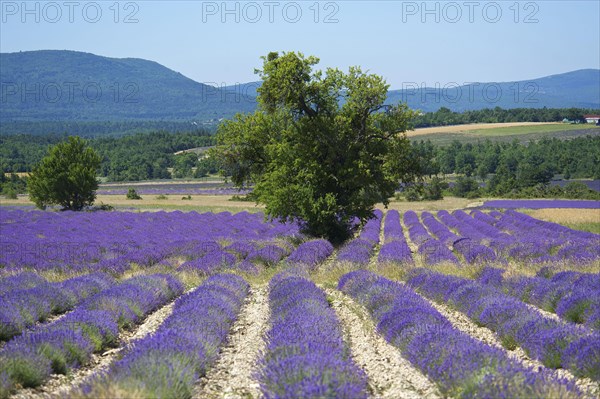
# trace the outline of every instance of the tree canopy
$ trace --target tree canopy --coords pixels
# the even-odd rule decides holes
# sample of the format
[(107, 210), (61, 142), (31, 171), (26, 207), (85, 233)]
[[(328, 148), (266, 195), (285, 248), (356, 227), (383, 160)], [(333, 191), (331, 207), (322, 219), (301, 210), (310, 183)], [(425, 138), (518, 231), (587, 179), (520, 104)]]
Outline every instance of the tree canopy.
[(38, 207), (44, 209), (49, 205), (60, 205), (65, 210), (80, 210), (84, 207), (93, 204), (98, 186), (98, 182), (96, 178), (96, 173), (100, 166), (101, 158), (94, 150), (88, 147), (85, 141), (76, 136), (70, 136), (67, 141), (58, 144), (51, 148), (48, 155), (33, 170), (28, 181), (29, 196)]
[(240, 187), (250, 183), (254, 185), (253, 194), (257, 202), (265, 204), (267, 217), (300, 222), (307, 233), (339, 242), (348, 237), (357, 218), (363, 222), (370, 218), (376, 203), (387, 204), (401, 180), (412, 180), (418, 173), (418, 162), (412, 158), (409, 142), (405, 133), (414, 114), (405, 104), (384, 105), (388, 86), (381, 77), (363, 72), (360, 67), (351, 67), (347, 73), (329, 67), (325, 72), (312, 70), (320, 60), (312, 56), (306, 57), (300, 53), (291, 52), (282, 54), (270, 53), (263, 58), (263, 68), (256, 71), (264, 81), (258, 91), (259, 109), (252, 114), (239, 114), (232, 120), (224, 122), (218, 129), (216, 154), (222, 161), (233, 182)]

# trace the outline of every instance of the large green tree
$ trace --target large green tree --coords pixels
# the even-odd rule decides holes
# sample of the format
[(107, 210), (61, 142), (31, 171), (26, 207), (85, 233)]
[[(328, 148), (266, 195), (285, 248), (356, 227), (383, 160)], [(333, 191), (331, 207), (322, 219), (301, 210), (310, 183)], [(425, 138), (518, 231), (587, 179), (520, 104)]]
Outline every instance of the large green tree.
[(30, 199), (40, 208), (44, 210), (47, 205), (59, 205), (66, 210), (80, 210), (86, 206), (94, 203), (98, 182), (96, 178), (96, 173), (100, 166), (101, 158), (94, 150), (88, 147), (85, 141), (78, 137), (72, 136), (66, 141), (58, 144), (51, 148), (48, 155), (33, 170), (28, 181), (28, 188)]
[(372, 216), (375, 203), (387, 204), (401, 180), (412, 180), (418, 173), (418, 164), (405, 133), (414, 115), (404, 104), (385, 106), (388, 86), (380, 76), (365, 73), (358, 67), (352, 67), (345, 73), (337, 69), (328, 68), (325, 72), (312, 70), (319, 61), (316, 57), (291, 52), (282, 54), (272, 53), (263, 58), (263, 68), (256, 71), (264, 81), (258, 91), (259, 108), (255, 113), (240, 115), (220, 126), (217, 135), (218, 144), (215, 153), (222, 161), (226, 171), (237, 186), (253, 184), (256, 201), (265, 204), (267, 217), (302, 223), (305, 232), (339, 242), (348, 237), (355, 217), (364, 222)]

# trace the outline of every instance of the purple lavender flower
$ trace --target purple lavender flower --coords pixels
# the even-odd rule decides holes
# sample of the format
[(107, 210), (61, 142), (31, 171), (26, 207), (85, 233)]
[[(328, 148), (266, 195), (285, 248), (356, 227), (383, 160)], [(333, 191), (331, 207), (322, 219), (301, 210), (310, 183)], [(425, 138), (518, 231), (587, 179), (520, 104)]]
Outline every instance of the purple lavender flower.
[(318, 239), (316, 240), (308, 241), (301, 244), (287, 257), (286, 261), (289, 263), (302, 264), (306, 265), (310, 268), (313, 269), (333, 253), (333, 247), (329, 241), (322, 239)]
[(209, 278), (194, 291), (178, 299), (175, 303), (173, 312), (164, 322), (155, 333), (133, 343), (133, 347), (103, 375), (97, 375), (83, 387), (83, 394), (89, 397), (96, 397), (104, 386), (119, 387), (120, 392), (128, 392), (155, 397), (190, 397), (197, 381), (218, 358), (219, 348), (225, 343), (231, 327), (236, 318), (250, 287), (241, 277), (229, 274), (219, 274)]
[(283, 397), (332, 397), (367, 398), (367, 386), (366, 375), (352, 361), (343, 341), (341, 328), (333, 309), (329, 307), (324, 293), (315, 284), (303, 277), (284, 274), (275, 276), (270, 283), (271, 328), (267, 334), (267, 347), (260, 363), (261, 369), (257, 374), (263, 395), (268, 398)]
[(455, 329), (451, 323), (412, 290), (404, 286), (364, 270), (347, 273), (339, 281), (338, 288), (366, 307), (386, 340), (401, 350), (403, 356), (437, 383), (445, 396), (457, 397), (579, 397), (580, 393), (573, 383), (553, 377), (548, 373), (527, 368), (509, 357), (501, 350), (487, 345)]
[[(566, 363), (564, 352), (570, 343), (590, 334), (591, 330), (572, 324), (563, 324), (553, 319), (547, 318), (515, 298), (506, 295), (495, 287), (488, 285), (483, 285), (477, 282), (453, 276), (449, 276), (423, 269), (410, 271), (407, 283), (424, 295), (434, 300), (444, 300), (479, 324), (487, 327), (496, 332), (504, 346), (511, 349), (519, 345), (532, 357), (541, 361), (548, 367), (555, 368), (570, 366)], [(596, 365), (597, 360), (591, 355), (587, 361), (589, 366)]]

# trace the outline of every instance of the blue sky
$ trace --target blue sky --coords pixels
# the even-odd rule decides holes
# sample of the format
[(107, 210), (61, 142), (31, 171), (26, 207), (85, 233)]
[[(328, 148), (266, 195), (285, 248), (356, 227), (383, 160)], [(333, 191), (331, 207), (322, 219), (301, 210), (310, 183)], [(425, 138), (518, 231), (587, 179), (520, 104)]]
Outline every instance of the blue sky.
[(584, 68), (600, 68), (600, 1), (458, 1), (454, 2), (390, 1), (258, 1), (254, 2), (190, 1), (83, 1), (27, 2), (1, 0), (0, 51), (7, 52), (46, 49), (63, 49), (83, 51), (111, 57), (133, 57), (153, 60), (200, 82), (227, 84), (257, 80), (252, 70), (261, 65), (260, 56), (272, 51), (299, 51), (321, 58), (321, 67), (335, 66), (344, 69), (351, 65), (360, 65), (364, 69), (384, 76), (393, 89), (413, 83), (428, 85), (488, 81), (524, 80)]

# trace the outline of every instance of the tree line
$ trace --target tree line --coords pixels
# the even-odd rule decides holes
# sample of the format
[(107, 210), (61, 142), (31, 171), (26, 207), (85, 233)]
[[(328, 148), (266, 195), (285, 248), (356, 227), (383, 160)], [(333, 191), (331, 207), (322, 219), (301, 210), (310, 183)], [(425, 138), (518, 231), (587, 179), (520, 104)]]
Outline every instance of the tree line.
[[(441, 184), (437, 191), (446, 188), (440, 176), (451, 175), (457, 176), (452, 193), (459, 196), (478, 196), (483, 195), (521, 197), (566, 197), (577, 198), (590, 196), (596, 198), (596, 194), (586, 191), (580, 184), (575, 191), (571, 185), (567, 191), (559, 187), (550, 187), (549, 183), (558, 174), (564, 179), (600, 179), (600, 136), (589, 135), (568, 140), (562, 140), (555, 138), (546, 138), (526, 144), (521, 144), (517, 141), (506, 143), (487, 140), (474, 143), (462, 143), (454, 140), (448, 147), (435, 146), (429, 141), (419, 141), (412, 144), (413, 149), (420, 161), (422, 176), (433, 186)], [(406, 189), (409, 196), (415, 199), (415, 191), (423, 192), (425, 186)]]
[[(426, 198), (435, 199), (445, 191), (458, 196), (478, 196), (483, 195), (521, 197), (533, 196), (546, 197), (587, 197), (595, 195), (580, 186), (575, 191), (549, 185), (550, 180), (559, 175), (564, 179), (600, 179), (600, 136), (588, 136), (565, 140), (545, 138), (528, 144), (498, 142), (489, 140), (466, 143), (455, 141), (446, 147), (437, 146), (428, 141), (416, 141), (411, 144), (411, 159), (420, 159), (420, 172), (427, 184), (410, 186), (406, 193), (410, 199)], [(177, 178), (196, 178), (220, 172), (231, 175), (233, 171), (223, 171), (223, 166), (217, 158), (204, 157), (192, 152), (174, 155), (178, 151), (215, 145), (216, 139), (212, 132), (200, 129), (195, 131), (178, 133), (162, 131), (149, 133), (140, 133), (118, 137), (105, 137), (89, 139), (88, 144), (102, 157), (98, 174), (110, 181), (132, 181)], [(0, 191), (10, 194), (26, 192), (25, 181), (10, 172), (29, 172), (47, 153), (50, 147), (68, 139), (67, 134), (29, 135), (0, 135), (0, 166), (3, 172), (0, 178)], [(456, 175), (455, 180), (450, 188), (444, 185), (443, 175)], [(557, 112), (562, 110), (535, 110), (527, 109), (523, 111)], [(477, 113), (481, 115), (490, 110), (466, 112), (462, 114)]]
[[(198, 122), (187, 121), (149, 120), (91, 121), (64, 120), (48, 121), (22, 121), (2, 120), (1, 135), (13, 135), (24, 134), (38, 136), (54, 135), (64, 132), (71, 132), (81, 137), (89, 138), (104, 137), (108, 136), (115, 137), (140, 133), (148, 133), (160, 131), (166, 131), (174, 133), (182, 133), (189, 132), (198, 128)], [(206, 129), (211, 129), (214, 131), (217, 122), (215, 119), (210, 126), (202, 126)]]
[(596, 109), (568, 108), (519, 108), (505, 109), (498, 107), (491, 109), (474, 110), (461, 112), (454, 112), (445, 107), (441, 107), (440, 109), (434, 112), (424, 113), (417, 115), (413, 121), (414, 128), (477, 123), (497, 123), (520, 122), (560, 122), (566, 119), (573, 122), (586, 123), (584, 115), (593, 114), (600, 115), (600, 110)]
[[(163, 131), (148, 133), (140, 133), (119, 137), (106, 137), (91, 139), (87, 142), (101, 157), (99, 175), (111, 181), (131, 181), (172, 178), (167, 168), (177, 167), (180, 163), (174, 153), (180, 151), (198, 147), (207, 147), (215, 144), (215, 136), (208, 131), (202, 129), (190, 132), (174, 133)], [(30, 172), (34, 166), (39, 163), (51, 147), (68, 139), (66, 134), (61, 135), (57, 134), (40, 136), (19, 134), (13, 135), (0, 136), (0, 167), (3, 173), (20, 172)]]

